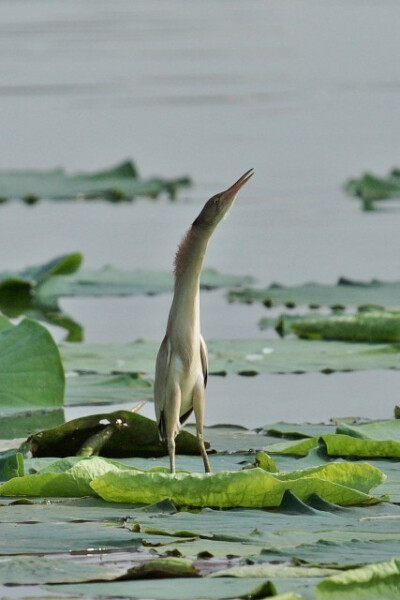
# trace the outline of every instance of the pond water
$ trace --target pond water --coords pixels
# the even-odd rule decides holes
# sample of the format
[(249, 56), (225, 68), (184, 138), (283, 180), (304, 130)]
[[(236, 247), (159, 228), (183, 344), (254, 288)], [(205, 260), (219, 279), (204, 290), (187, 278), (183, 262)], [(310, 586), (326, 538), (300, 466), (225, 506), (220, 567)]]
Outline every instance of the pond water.
[[(41, 263), (66, 251), (82, 251), (86, 267), (95, 268), (108, 264), (125, 269), (170, 269), (178, 241), (209, 195), (226, 188), (251, 166), (256, 173), (212, 241), (206, 263), (222, 272), (254, 275), (262, 286), (275, 282), (293, 284), (311, 280), (333, 284), (340, 275), (361, 280), (399, 278), (400, 205), (386, 202), (376, 213), (362, 213), (358, 202), (343, 194), (343, 181), (368, 169), (381, 174), (398, 164), (400, 79), (398, 66), (400, 6), (395, 0), (372, 1), (246, 0), (187, 2), (180, 0), (115, 1), (2, 1), (0, 21), (1, 82), (0, 87), (1, 127), (0, 168), (50, 168), (61, 165), (70, 171), (100, 169), (132, 156), (144, 176), (158, 174), (168, 177), (190, 174), (195, 186), (181, 194), (177, 202), (141, 200), (131, 204), (43, 202), (31, 207), (11, 202), (0, 207), (0, 271)], [(398, 372), (361, 373), (212, 378), (209, 385), (207, 423), (234, 422), (252, 427), (277, 420), (318, 421), (336, 416), (357, 415), (379, 418), (392, 417)], [(62, 301), (63, 309), (84, 326), (86, 342), (128, 341), (140, 337), (162, 340), (171, 296), (98, 300), (72, 299)], [(263, 336), (256, 323), (267, 312), (262, 306), (227, 305), (223, 291), (202, 294), (202, 320), (205, 339)], [(63, 332), (51, 329), (58, 340)]]

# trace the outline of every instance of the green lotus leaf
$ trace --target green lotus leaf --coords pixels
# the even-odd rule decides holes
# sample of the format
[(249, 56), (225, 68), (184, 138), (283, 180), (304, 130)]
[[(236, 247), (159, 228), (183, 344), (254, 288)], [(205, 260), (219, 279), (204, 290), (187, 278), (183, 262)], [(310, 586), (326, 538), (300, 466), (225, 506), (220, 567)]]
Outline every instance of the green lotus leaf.
[(22, 556), (19, 557), (13, 556), (9, 558), (3, 558), (0, 562), (0, 583), (8, 585), (21, 585), (86, 582), (87, 581), (107, 581), (115, 579), (127, 572), (122, 568), (111, 564), (93, 565), (88, 564), (82, 561), (76, 561), (32, 556), (28, 557)]
[(363, 208), (366, 212), (375, 208), (374, 202), (392, 198), (396, 198), (400, 197), (400, 173), (398, 169), (394, 169), (386, 176), (377, 176), (370, 173), (366, 173), (358, 178), (349, 179), (345, 184), (345, 188), (348, 193), (361, 199)]
[(379, 311), (375, 312), (367, 311), (352, 315), (334, 315), (326, 317), (318, 316), (305, 316), (291, 321), (289, 328), (296, 334), (303, 339), (315, 339), (338, 340), (353, 342), (382, 343), (391, 343), (400, 342), (400, 312)]
[[(238, 373), (242, 375), (254, 375), (258, 373), (298, 373), (315, 371), (328, 372), (339, 370), (360, 370), (394, 368), (398, 369), (400, 365), (400, 344), (378, 344), (350, 343), (335, 341), (315, 341), (295, 339), (279, 340), (239, 339), (237, 340), (213, 340), (207, 341), (209, 351), (210, 373), (215, 374)], [(125, 344), (61, 344), (60, 349), (65, 369), (70, 371), (100, 373), (153, 373), (159, 342), (152, 342), (141, 339), (134, 342)]]
[(231, 567), (226, 569), (219, 570), (211, 574), (210, 577), (253, 577), (272, 578), (277, 577), (282, 578), (286, 577), (291, 578), (316, 577), (321, 578), (337, 574), (337, 571), (332, 569), (316, 567), (307, 567), (283, 565), (278, 565), (269, 564), (265, 565), (247, 565)]
[(97, 457), (91, 457), (93, 458), (76, 460), (66, 459), (56, 461), (48, 468), (36, 474), (13, 478), (3, 484), (0, 488), (0, 496), (37, 496), (60, 497), (77, 497), (90, 495), (94, 495), (93, 491), (90, 486), (90, 482), (100, 475), (110, 470), (114, 470), (119, 471), (119, 467), (107, 460)]
[(22, 170), (0, 171), (0, 187), (2, 199), (22, 199), (29, 203), (33, 203), (42, 198), (57, 200), (65, 200), (102, 198), (112, 201), (127, 201), (139, 196), (157, 197), (160, 193), (166, 193), (173, 198), (179, 189), (192, 185), (190, 179), (186, 176), (173, 179), (167, 179), (156, 177), (148, 179), (141, 179), (135, 166), (131, 161), (126, 161), (116, 166), (89, 174), (84, 173), (69, 175), (62, 169), (57, 169), (45, 171)]
[(6, 481), (14, 477), (19, 477), (24, 475), (24, 459), (22, 453), (17, 450), (10, 450), (0, 454), (0, 481)]
[[(109, 413), (102, 413), (77, 418), (50, 429), (37, 432), (28, 439), (32, 455), (37, 457), (50, 456), (66, 457), (81, 454), (88, 456), (98, 454), (109, 457), (122, 457), (131, 456), (152, 457), (163, 456), (169, 453), (165, 443), (160, 442), (157, 423), (153, 420), (134, 412), (121, 410)], [(199, 454), (198, 442), (196, 436), (183, 429), (176, 438), (176, 454)], [(207, 449), (210, 444), (206, 443)]]
[(285, 286), (278, 284), (274, 284), (266, 288), (245, 288), (238, 290), (230, 290), (227, 298), (231, 301), (247, 303), (260, 302), (267, 306), (284, 305), (291, 308), (295, 306), (305, 305), (315, 308), (326, 306), (336, 309), (340, 308), (372, 306), (396, 309), (400, 309), (400, 282), (382, 282), (374, 280), (367, 282), (353, 281), (341, 277), (335, 285), (321, 284), (313, 282), (295, 286)]
[(266, 451), (272, 454), (290, 454), (300, 456), (305, 456), (312, 448), (316, 448), (321, 443), (329, 456), (335, 456), (365, 458), (383, 457), (388, 458), (400, 458), (400, 441), (394, 440), (383, 440), (361, 439), (349, 435), (339, 434), (328, 434), (299, 441), (291, 441), (268, 445)]
[(9, 413), (31, 409), (53, 409), (63, 405), (65, 380), (62, 366), (58, 349), (49, 331), (36, 322), (26, 319), (16, 326), (10, 326), (0, 330), (0, 407), (2, 412)]
[(166, 557), (164, 558), (158, 558), (145, 562), (138, 566), (130, 568), (123, 579), (146, 579), (184, 577), (199, 577), (200, 574), (193, 561), (184, 558), (170, 557)]
[(338, 425), (336, 429), (336, 432), (363, 439), (383, 440), (381, 441), (391, 440), (400, 441), (400, 419), (391, 419), (386, 420), (369, 422), (357, 425), (343, 422)]
[[(305, 500), (314, 494), (324, 497), (327, 501), (343, 505), (370, 504), (380, 500), (349, 486), (349, 481), (355, 484), (365, 475), (366, 487), (376, 485), (378, 470), (370, 465), (352, 465), (345, 462), (344, 469), (348, 469), (347, 486), (308, 474), (304, 478), (300, 475), (291, 478), (282, 479), (258, 468), (236, 472), (221, 472), (212, 474), (186, 473), (179, 473), (174, 476), (168, 473), (131, 471), (111, 472), (92, 481), (91, 485), (95, 492), (107, 501), (115, 502), (152, 503), (170, 497), (177, 505), (201, 507), (207, 506), (228, 507), (271, 507), (280, 506), (285, 491), (290, 490), (300, 499)], [(371, 468), (373, 473), (372, 478), (370, 474)], [(383, 473), (380, 482), (384, 479)]]
[[(55, 585), (48, 588), (49, 593), (63, 593), (73, 597), (77, 594), (85, 597), (126, 598), (151, 598), (157, 600), (187, 600), (191, 598), (196, 599), (221, 600), (237, 599), (250, 600), (261, 600), (273, 596), (280, 598), (277, 594), (277, 588), (271, 581), (265, 581), (260, 584), (260, 579), (254, 578), (201, 578), (185, 577), (178, 580), (173, 578), (160, 580), (154, 579), (148, 579), (141, 581), (122, 581), (106, 583), (88, 584)], [(296, 584), (300, 583), (297, 578)]]
[(318, 584), (316, 590), (316, 596), (317, 600), (354, 600), (358, 599), (363, 600), (374, 600), (380, 598), (396, 600), (399, 596), (400, 582), (400, 559), (393, 559), (386, 562), (366, 565), (360, 568), (346, 571), (332, 576)]

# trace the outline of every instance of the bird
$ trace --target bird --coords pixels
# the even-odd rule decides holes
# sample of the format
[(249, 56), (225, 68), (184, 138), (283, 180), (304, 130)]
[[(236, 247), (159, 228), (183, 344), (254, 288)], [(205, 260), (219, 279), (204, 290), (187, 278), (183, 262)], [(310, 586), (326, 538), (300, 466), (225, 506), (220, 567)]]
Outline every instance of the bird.
[(175, 437), (194, 411), (199, 450), (203, 460), (205, 472), (210, 473), (211, 467), (204, 443), (203, 434), (205, 407), (205, 394), (208, 372), (208, 357), (206, 344), (200, 330), (200, 276), (209, 241), (220, 222), (225, 218), (232, 207), (238, 193), (253, 175), (254, 170), (250, 169), (226, 190), (211, 197), (206, 203), (183, 238), (176, 253), (174, 274), (175, 278), (173, 298), (168, 318), (166, 332), (157, 354), (154, 387), (154, 403), (160, 441), (167, 442), (171, 474), (176, 472), (175, 448)]

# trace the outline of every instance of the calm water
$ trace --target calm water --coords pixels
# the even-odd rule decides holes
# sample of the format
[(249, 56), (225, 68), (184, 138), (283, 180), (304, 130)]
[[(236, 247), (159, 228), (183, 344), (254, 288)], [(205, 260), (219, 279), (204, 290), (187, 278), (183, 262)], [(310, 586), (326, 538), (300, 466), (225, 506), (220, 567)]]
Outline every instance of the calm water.
[[(277, 281), (288, 284), (308, 281), (333, 282), (342, 275), (359, 279), (399, 279), (400, 205), (393, 202), (374, 214), (362, 214), (358, 202), (347, 198), (340, 188), (345, 179), (368, 169), (382, 174), (399, 163), (400, 117), (400, 87), (399, 56), (400, 4), (395, 1), (240, 0), (191, 2), (75, 0), (0, 1), (0, 168), (49, 168), (60, 165), (71, 171), (107, 167), (128, 156), (136, 160), (142, 175), (191, 175), (196, 184), (175, 203), (139, 201), (127, 206), (43, 202), (32, 208), (14, 202), (0, 207), (0, 271), (40, 263), (64, 252), (81, 250), (88, 268), (112, 264), (121, 268), (170, 269), (176, 245), (206, 198), (226, 187), (252, 166), (257, 173), (212, 241), (206, 263), (222, 271), (256, 276), (262, 285)], [(398, 372), (374, 372), (350, 374), (211, 378), (207, 422), (236, 422), (254, 426), (279, 419), (316, 421), (334, 416), (360, 415), (389, 418), (397, 400)], [(63, 308), (85, 326), (87, 342), (127, 341), (139, 337), (162, 339), (171, 297), (62, 301)], [(203, 328), (206, 338), (261, 336), (256, 321), (266, 313), (262, 307), (228, 306), (221, 291), (202, 295)]]

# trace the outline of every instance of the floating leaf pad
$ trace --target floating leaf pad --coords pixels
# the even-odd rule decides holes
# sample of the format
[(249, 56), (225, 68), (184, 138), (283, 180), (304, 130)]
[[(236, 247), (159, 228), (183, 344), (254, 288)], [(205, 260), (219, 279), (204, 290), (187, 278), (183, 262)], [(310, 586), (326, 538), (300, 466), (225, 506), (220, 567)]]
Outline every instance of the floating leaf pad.
[[(400, 342), (400, 311), (394, 312), (384, 311), (380, 310), (375, 312), (369, 311), (351, 315), (311, 316), (307, 315), (294, 319), (290, 319), (289, 329), (302, 338), (307, 339), (313, 339), (338, 340), (354, 342), (381, 343), (393, 343)], [(279, 321), (277, 326), (281, 331), (287, 328)]]
[(341, 278), (336, 285), (329, 285), (314, 283), (308, 283), (296, 286), (286, 286), (274, 284), (266, 288), (246, 288), (238, 290), (230, 290), (228, 294), (228, 300), (245, 303), (260, 302), (269, 307), (283, 304), (290, 308), (300, 305), (305, 305), (315, 308), (322, 306), (336, 308), (357, 307), (369, 305), (396, 309), (400, 308), (400, 282), (381, 282), (374, 280), (367, 282), (359, 282)]
[(77, 461), (65, 459), (58, 461), (36, 474), (12, 478), (0, 487), (0, 496), (85, 496), (94, 493), (108, 501), (138, 504), (149, 504), (170, 498), (176, 505), (201, 507), (212, 506), (221, 508), (238, 507), (258, 508), (280, 506), (285, 493), (289, 490), (301, 500), (306, 500), (316, 494), (329, 502), (344, 506), (373, 504), (382, 500), (367, 493), (385, 480), (385, 475), (378, 469), (366, 463), (339, 463), (283, 474), (271, 474), (259, 468), (237, 471), (225, 471), (210, 474), (181, 472), (173, 475), (159, 470), (141, 471), (111, 462), (98, 457)]
[[(242, 375), (254, 375), (260, 373), (328, 372), (344, 370), (361, 370), (395, 368), (400, 368), (400, 344), (370, 344), (329, 341), (290, 339), (280, 340), (238, 339), (207, 341), (209, 353), (210, 373), (217, 374), (238, 373)], [(60, 349), (64, 366), (67, 371), (102, 373), (153, 373), (159, 343), (141, 340), (126, 344), (61, 344)]]
[[(361, 504), (372, 504), (380, 500), (359, 489), (361, 481), (363, 490), (371, 489), (384, 481), (385, 477), (379, 469), (365, 463), (361, 464), (342, 463), (314, 468), (312, 473), (298, 471), (284, 476), (269, 473), (259, 468), (250, 469), (237, 472), (223, 472), (207, 474), (199, 473), (178, 473), (174, 476), (169, 473), (130, 471), (111, 471), (93, 480), (91, 486), (97, 494), (107, 501), (116, 502), (151, 503), (168, 498), (178, 505), (200, 507), (210, 506), (223, 508), (234, 507), (280, 507), (285, 492), (289, 490), (302, 500), (307, 500), (312, 494), (317, 494), (329, 502), (345, 506)], [(318, 470), (324, 472), (319, 475)]]
[(57, 200), (73, 199), (86, 200), (101, 198), (112, 201), (131, 200), (138, 196), (157, 197), (162, 193), (166, 193), (173, 199), (179, 189), (188, 187), (192, 184), (190, 178), (186, 176), (170, 179), (155, 177), (147, 179), (141, 179), (135, 166), (130, 160), (111, 168), (91, 173), (83, 173), (72, 175), (67, 174), (63, 169), (57, 169), (46, 171), (36, 171), (30, 170), (22, 171), (0, 171), (0, 196), (3, 200), (10, 199), (22, 199), (31, 204), (42, 198)]
[[(105, 429), (111, 426), (113, 430), (111, 437), (102, 445), (99, 451), (102, 456), (113, 457), (124, 457), (129, 456), (152, 457), (163, 456), (168, 453), (166, 444), (160, 442), (157, 425), (155, 421), (136, 413), (121, 410), (110, 413), (99, 414), (82, 417), (69, 421), (57, 427), (38, 432), (29, 438), (32, 455), (36, 457), (51, 456), (65, 457), (77, 454), (88, 440)], [(199, 455), (197, 438), (183, 429), (176, 438), (176, 452), (180, 454)], [(96, 455), (96, 447), (92, 452)], [(205, 447), (209, 447), (208, 442)]]
[(317, 585), (316, 596), (317, 600), (342, 600), (359, 598), (363, 600), (374, 600), (379, 598), (392, 599), (394, 600), (399, 597), (400, 583), (400, 560), (395, 558), (389, 561), (370, 565), (333, 575)]
[(379, 177), (368, 172), (359, 178), (350, 179), (346, 182), (345, 187), (346, 191), (350, 194), (359, 197), (362, 202), (364, 210), (373, 210), (375, 207), (373, 202), (387, 199), (400, 197), (400, 173), (399, 169), (393, 169), (387, 176)]
[(90, 581), (103, 581), (112, 580), (124, 574), (125, 570), (111, 565), (91, 565), (85, 564), (82, 560), (78, 561), (74, 561), (62, 559), (58, 560), (44, 557), (17, 557), (13, 556), (12, 558), (3, 558), (0, 562), (0, 583), (10, 585), (35, 584), (46, 583), (50, 584), (59, 583), (74, 583)]
[(278, 443), (267, 446), (267, 451), (272, 454), (289, 454), (301, 456), (307, 455), (309, 451), (322, 445), (328, 456), (334, 456), (364, 458), (376, 458), (381, 457), (393, 459), (400, 459), (400, 441), (390, 439), (385, 440), (360, 439), (351, 435), (337, 434), (327, 434), (319, 437), (308, 438), (304, 440)]

